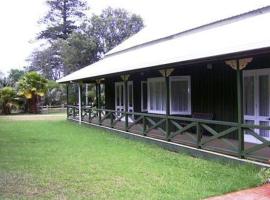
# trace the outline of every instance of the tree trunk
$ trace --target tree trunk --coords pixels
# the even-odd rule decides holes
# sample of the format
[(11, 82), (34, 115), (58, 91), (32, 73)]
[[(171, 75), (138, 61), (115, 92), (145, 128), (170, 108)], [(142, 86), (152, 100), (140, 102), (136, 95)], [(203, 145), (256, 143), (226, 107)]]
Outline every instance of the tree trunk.
[(32, 94), (32, 98), (28, 100), (28, 109), (29, 113), (37, 114), (38, 113), (37, 102), (38, 104), (37, 97), (39, 97), (35, 94)]
[(3, 102), (2, 107), (2, 114), (3, 114), (7, 115), (11, 113), (10, 106), (9, 108), (8, 102)]

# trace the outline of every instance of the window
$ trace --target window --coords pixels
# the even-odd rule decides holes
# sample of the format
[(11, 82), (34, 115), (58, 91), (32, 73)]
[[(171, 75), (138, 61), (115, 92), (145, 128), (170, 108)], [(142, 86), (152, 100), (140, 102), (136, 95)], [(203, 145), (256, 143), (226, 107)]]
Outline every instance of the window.
[[(269, 126), (270, 122), (269, 118), (270, 112), (270, 71), (267, 67), (267, 69), (245, 70), (243, 72), (243, 98), (244, 118), (246, 123), (258, 125)], [(261, 136), (269, 140), (270, 136), (270, 130), (254, 129)], [(245, 141), (253, 143), (260, 143), (257, 139), (250, 135), (245, 135)], [(250, 134), (250, 131), (245, 131), (245, 133)]]
[(133, 109), (133, 81), (128, 81), (128, 92), (127, 90), (128, 94), (128, 107), (129, 107)]
[(142, 81), (141, 84), (141, 111), (143, 112), (147, 111), (147, 81)]
[[(170, 106), (170, 114), (191, 115), (191, 91), (190, 76), (174, 76), (169, 78)], [(144, 89), (144, 84), (142, 81), (142, 109), (143, 111), (144, 102), (148, 102), (147, 107), (148, 112), (162, 114), (166, 114), (166, 95), (165, 78), (161, 77), (157, 78), (149, 78), (147, 82), (148, 84), (147, 99), (143, 99), (146, 95)]]
[(166, 102), (165, 79), (162, 77), (158, 77), (160, 78), (149, 78), (148, 81), (148, 103), (147, 108), (148, 106), (148, 112), (155, 113), (164, 114), (166, 111)]
[(190, 80), (190, 76), (176, 76), (174, 77), (170, 77), (170, 114), (176, 114), (187, 115), (191, 114), (191, 103)]

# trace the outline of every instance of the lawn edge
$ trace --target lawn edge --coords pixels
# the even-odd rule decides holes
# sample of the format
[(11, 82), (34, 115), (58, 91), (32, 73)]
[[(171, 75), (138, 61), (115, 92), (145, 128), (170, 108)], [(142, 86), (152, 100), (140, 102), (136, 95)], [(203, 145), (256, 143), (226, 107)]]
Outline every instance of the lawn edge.
[[(197, 148), (181, 144), (166, 141), (141, 135), (112, 128), (86, 122), (81, 122), (81, 125), (88, 127), (95, 127), (106, 131), (110, 133), (111, 134), (115, 134), (119, 135), (124, 138), (138, 141), (142, 141), (146, 143), (154, 144), (164, 149), (175, 152), (187, 154), (194, 157), (202, 158), (208, 160), (213, 160), (221, 162), (230, 163), (249, 165), (261, 168), (270, 168), (270, 164), (262, 163), (250, 160), (244, 159), (242, 159), (235, 157), (219, 153)], [(68, 121), (79, 124), (77, 120), (71, 119), (67, 119), (67, 121)]]

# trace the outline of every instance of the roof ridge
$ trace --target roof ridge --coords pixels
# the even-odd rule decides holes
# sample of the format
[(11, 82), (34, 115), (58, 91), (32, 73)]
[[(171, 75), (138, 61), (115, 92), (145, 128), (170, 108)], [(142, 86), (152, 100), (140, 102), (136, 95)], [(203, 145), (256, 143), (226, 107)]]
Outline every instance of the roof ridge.
[(159, 42), (165, 40), (173, 39), (180, 36), (187, 34), (188, 34), (191, 32), (201, 31), (207, 29), (213, 28), (213, 26), (220, 25), (222, 25), (221, 26), (229, 23), (233, 23), (237, 21), (244, 20), (242, 19), (248, 18), (252, 16), (256, 16), (266, 12), (270, 12), (270, 5), (269, 5), (267, 6), (266, 6), (236, 15), (218, 20), (192, 28), (173, 34), (167, 35), (167, 36), (156, 39), (146, 42), (136, 45), (130, 47), (119, 51), (114, 52), (110, 54), (105, 55), (104, 59), (105, 58), (108, 57), (134, 49), (141, 48), (139, 47), (150, 45), (154, 43)]

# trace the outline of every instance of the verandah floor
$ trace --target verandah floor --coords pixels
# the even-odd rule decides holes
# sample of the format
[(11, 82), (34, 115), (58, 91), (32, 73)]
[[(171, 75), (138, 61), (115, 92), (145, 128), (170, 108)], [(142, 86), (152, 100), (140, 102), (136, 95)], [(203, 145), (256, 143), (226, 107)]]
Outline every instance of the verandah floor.
[[(238, 152), (238, 139), (229, 139), (224, 137), (222, 138), (216, 139), (204, 145), (203, 149), (234, 156), (237, 156)], [(192, 147), (196, 147), (196, 133), (188, 131), (181, 134), (179, 134), (172, 138), (170, 141), (174, 143), (187, 145)], [(266, 147), (262, 149), (245, 156), (245, 158), (252, 160), (258, 161), (262, 161), (268, 164), (270, 163), (270, 147)], [(166, 140), (166, 137), (158, 127), (149, 131), (146, 136), (153, 138), (162, 140)], [(129, 132), (136, 134), (142, 135), (142, 124), (138, 123), (130, 128)], [(118, 121), (114, 126), (115, 129), (121, 130), (125, 131), (125, 125), (124, 121)], [(246, 142), (244, 143), (245, 149), (248, 149), (258, 144)], [(106, 127), (110, 127), (110, 119), (105, 119), (101, 125)], [(210, 135), (203, 134), (202, 141), (207, 140), (212, 136)], [(94, 124), (99, 124), (97, 116), (90, 121)], [(88, 118), (87, 116), (83, 118), (84, 121), (89, 122)], [(129, 122), (130, 126), (132, 122)]]

